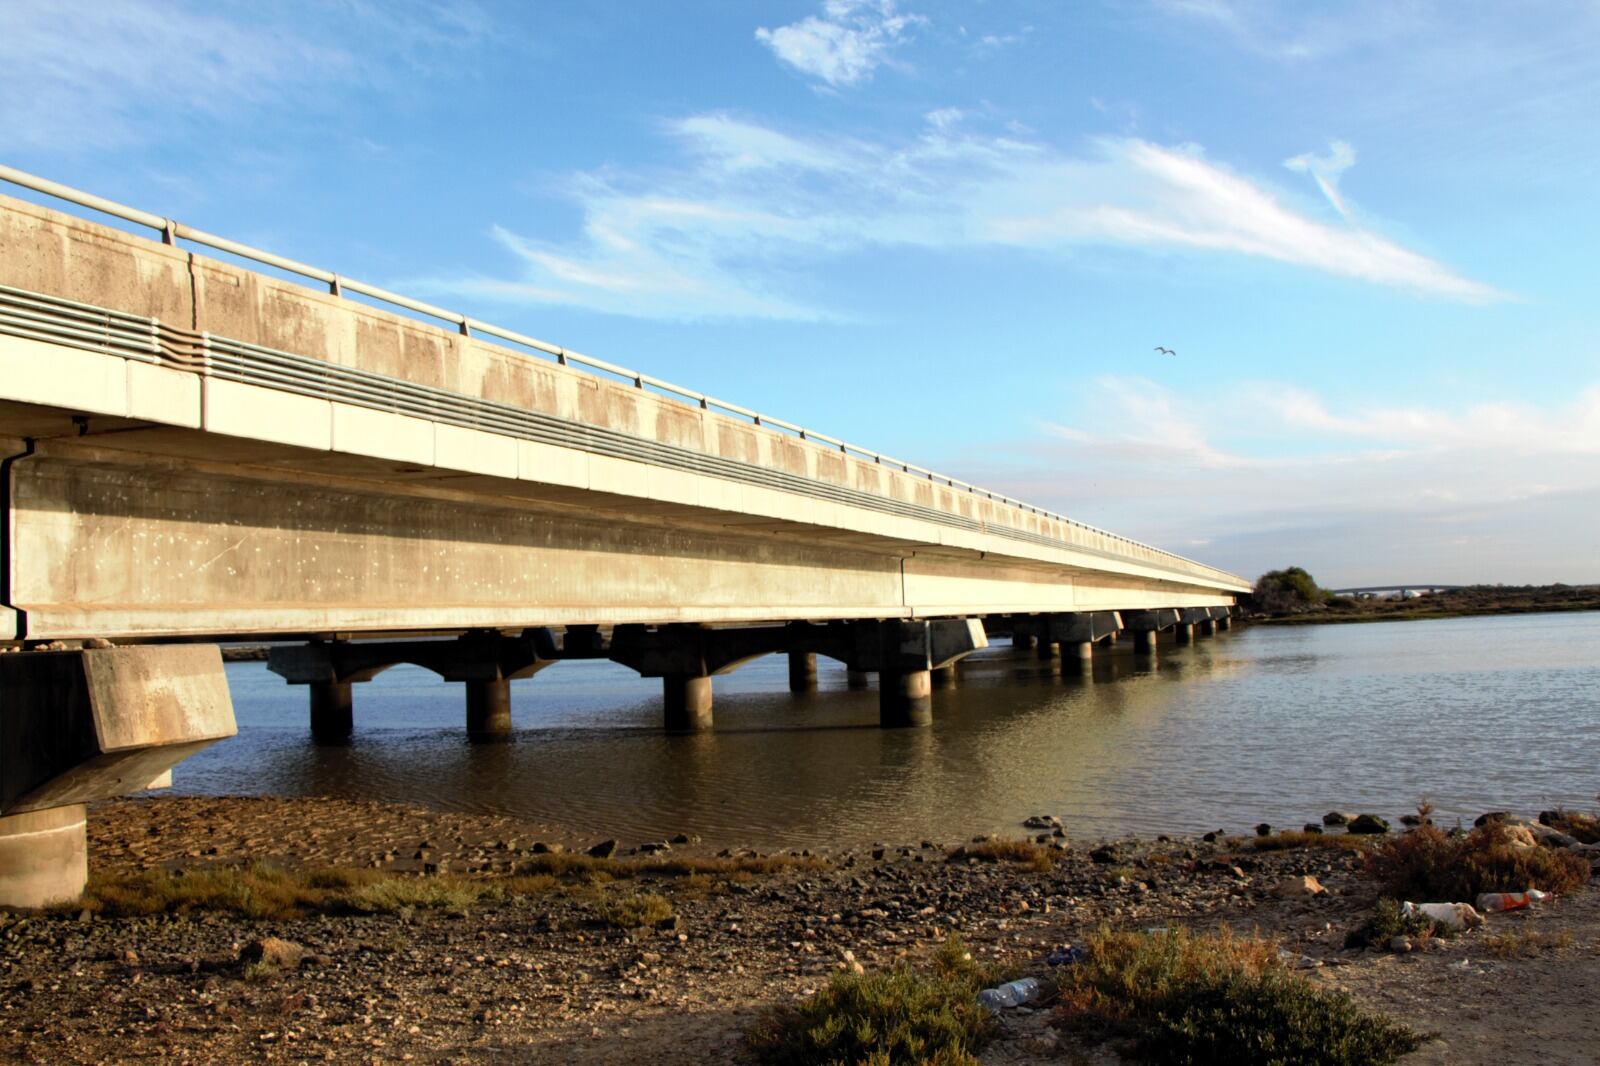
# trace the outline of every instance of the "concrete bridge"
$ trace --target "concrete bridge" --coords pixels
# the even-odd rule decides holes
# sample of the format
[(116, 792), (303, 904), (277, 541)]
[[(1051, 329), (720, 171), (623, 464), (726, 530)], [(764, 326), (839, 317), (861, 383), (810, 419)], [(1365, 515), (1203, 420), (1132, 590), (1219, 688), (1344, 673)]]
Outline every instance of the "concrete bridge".
[[(0, 166), (0, 179), (155, 231), (155, 240), (7, 196), (0, 203), (0, 644), (26, 653), (0, 657), (4, 707), (41, 706), (38, 671), (17, 664), (41, 654), (73, 659), (51, 676), (56, 697), (76, 699), (102, 738), (91, 756), (54, 754), (27, 774), (66, 781), (106, 751), (108, 726), (150, 706), (173, 642), (247, 638), (297, 642), (273, 649), (272, 669), (309, 689), (313, 733), (324, 742), (349, 738), (354, 685), (396, 662), (418, 662), (466, 685), (469, 734), (487, 740), (510, 732), (509, 682), (563, 658), (610, 658), (663, 681), (664, 724), (678, 730), (711, 724), (711, 678), (757, 655), (788, 652), (796, 688), (812, 683), (816, 654), (840, 659), (857, 675), (878, 674), (883, 725), (926, 723), (934, 677), (998, 632), (1077, 662), (1120, 633), (1149, 655), (1161, 631), (1188, 638), (1226, 621), (1242, 578), (808, 429), (624, 368)], [(191, 657), (181, 667), (206, 694), (201, 715), (169, 700), (159, 726), (115, 749), (153, 778), (201, 741), (232, 733), (231, 707)], [(152, 664), (133, 692), (94, 683), (109, 659)], [(44, 806), (12, 796), (0, 809), (0, 846), (10, 817)], [(16, 751), (42, 726), (22, 719)], [(245, 269), (217, 253), (272, 269)]]

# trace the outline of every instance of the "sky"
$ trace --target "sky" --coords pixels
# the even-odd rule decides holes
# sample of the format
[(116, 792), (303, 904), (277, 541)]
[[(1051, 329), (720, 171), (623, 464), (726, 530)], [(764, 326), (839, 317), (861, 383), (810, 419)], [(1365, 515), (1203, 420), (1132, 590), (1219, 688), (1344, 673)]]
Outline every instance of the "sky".
[(315, 3), (0, 0), (0, 162), (501, 324), (1003, 492), (1244, 575), (1300, 564), (1329, 587), (1405, 582), (1600, 582), (1600, 196), (1600, 5), (1589, 2), (1164, 0), (521, 3), (337, 0)]

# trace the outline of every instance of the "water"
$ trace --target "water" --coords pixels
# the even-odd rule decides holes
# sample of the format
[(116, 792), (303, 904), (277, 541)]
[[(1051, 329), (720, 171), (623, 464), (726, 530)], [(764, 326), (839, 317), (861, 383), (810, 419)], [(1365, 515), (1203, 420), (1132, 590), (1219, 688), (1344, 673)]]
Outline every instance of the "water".
[(719, 842), (769, 847), (956, 839), (982, 832), (1015, 832), (1029, 813), (1060, 814), (1076, 836), (1247, 829), (1260, 820), (1291, 827), (1333, 808), (1400, 815), (1426, 795), (1448, 820), (1503, 806), (1528, 812), (1559, 804), (1592, 807), (1600, 785), (1600, 612), (1359, 625), (1248, 628), (1163, 652), (1152, 669), (1123, 650), (1097, 663), (1095, 680), (1043, 676), (1034, 662), (1001, 645), (969, 659), (959, 688), (935, 691), (935, 725), (926, 729), (880, 730), (875, 691), (846, 691), (843, 668), (820, 659), (820, 691), (795, 697), (788, 692), (785, 659), (769, 656), (717, 681), (713, 733), (667, 737), (660, 732), (659, 684), (608, 662), (563, 662), (513, 686), (516, 743), (473, 747), (463, 740), (463, 690), (415, 667), (397, 667), (356, 688), (356, 738), (351, 748), (319, 749), (308, 740), (305, 689), (288, 687), (258, 663), (229, 664), (240, 734), (181, 764), (175, 777), (181, 793), (315, 795), (423, 803), (447, 809), (506, 813), (630, 841), (688, 831)]

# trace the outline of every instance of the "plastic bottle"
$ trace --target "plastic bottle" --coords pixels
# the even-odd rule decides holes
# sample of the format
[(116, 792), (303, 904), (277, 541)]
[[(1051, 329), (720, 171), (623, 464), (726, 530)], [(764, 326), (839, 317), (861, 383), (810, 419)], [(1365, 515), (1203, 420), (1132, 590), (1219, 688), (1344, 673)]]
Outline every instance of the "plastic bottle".
[(1036, 978), (1026, 978), (1006, 983), (993, 989), (986, 989), (979, 993), (977, 998), (980, 1004), (992, 1011), (997, 1012), (1037, 1001), (1044, 995), (1044, 984)]
[(1486, 912), (1506, 911), (1524, 908), (1545, 898), (1548, 894), (1536, 889), (1530, 889), (1522, 892), (1484, 893), (1477, 896), (1476, 905), (1478, 910)]

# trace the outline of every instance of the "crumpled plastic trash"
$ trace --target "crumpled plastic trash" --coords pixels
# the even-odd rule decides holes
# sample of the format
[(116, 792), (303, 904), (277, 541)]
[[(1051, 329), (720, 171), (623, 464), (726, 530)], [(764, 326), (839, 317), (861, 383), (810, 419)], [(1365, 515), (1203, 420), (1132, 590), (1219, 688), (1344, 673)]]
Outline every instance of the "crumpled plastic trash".
[(1548, 893), (1535, 889), (1530, 889), (1520, 892), (1483, 893), (1476, 898), (1477, 910), (1487, 913), (1520, 909), (1547, 898)]
[(1454, 931), (1461, 931), (1482, 925), (1485, 920), (1483, 915), (1470, 904), (1464, 903), (1425, 903), (1419, 904), (1407, 901), (1402, 904), (1401, 913), (1403, 917), (1427, 917), (1439, 925)]

